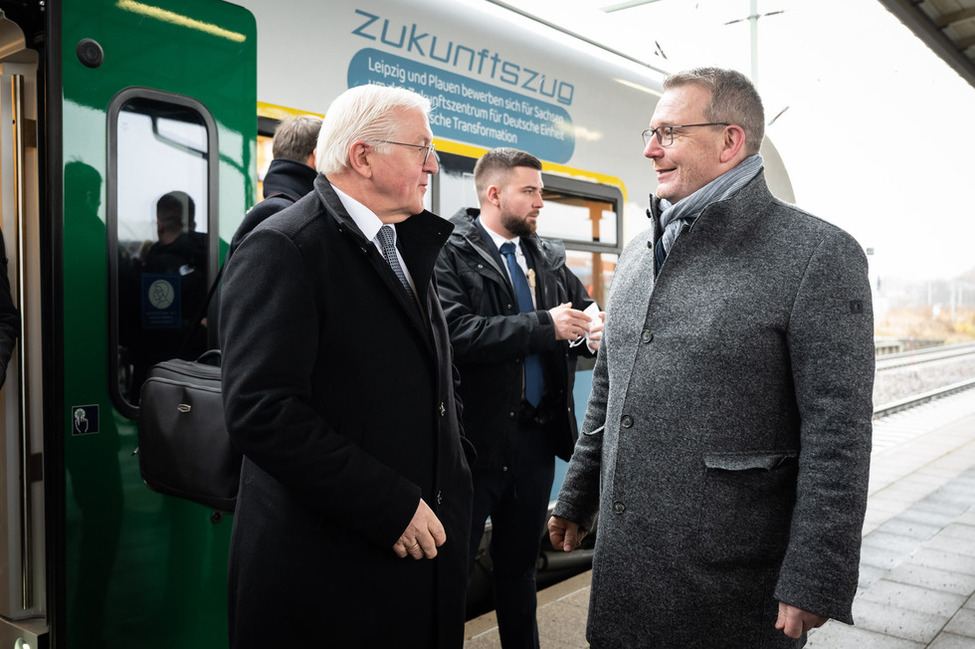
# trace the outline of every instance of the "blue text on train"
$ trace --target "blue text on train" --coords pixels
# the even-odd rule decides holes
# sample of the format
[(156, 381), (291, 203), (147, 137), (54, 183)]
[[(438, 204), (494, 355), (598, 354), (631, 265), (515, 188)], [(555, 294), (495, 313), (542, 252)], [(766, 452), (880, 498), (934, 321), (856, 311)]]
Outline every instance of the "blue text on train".
[(550, 78), (544, 73), (502, 58), (500, 54), (485, 48), (478, 50), (447, 40), (446, 46), (438, 37), (422, 30), (416, 23), (396, 25), (388, 19), (356, 8), (354, 12), (362, 17), (362, 23), (352, 33), (372, 41), (378, 41), (393, 48), (401, 49), (473, 73), (553, 99), (559, 103), (568, 106), (572, 104), (574, 92), (573, 84), (554, 78)]

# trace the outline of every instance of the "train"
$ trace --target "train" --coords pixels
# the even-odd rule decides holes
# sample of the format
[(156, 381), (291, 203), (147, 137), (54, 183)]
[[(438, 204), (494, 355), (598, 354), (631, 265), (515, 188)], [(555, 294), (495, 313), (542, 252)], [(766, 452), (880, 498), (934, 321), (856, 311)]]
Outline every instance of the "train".
[[(9, 275), (22, 329), (0, 398), (3, 435), (0, 489), (0, 646), (21, 648), (210, 648), (227, 646), (226, 568), (232, 517), (146, 488), (138, 468), (139, 382), (152, 355), (182, 353), (177, 344), (192, 313), (177, 298), (149, 294), (154, 274), (138, 270), (157, 241), (156, 200), (174, 190), (192, 198), (200, 261), (181, 277), (181, 296), (212, 284), (242, 215), (260, 198), (260, 178), (276, 123), (292, 113), (321, 113), (345, 88), (365, 83), (401, 84), (429, 97), (434, 107), (431, 123), (441, 167), (427, 195), (428, 208), (444, 216), (476, 203), (471, 173), (476, 158), (495, 145), (530, 150), (544, 162), (545, 202), (538, 233), (565, 241), (571, 267), (601, 304), (611, 283), (615, 261), (627, 240), (648, 226), (645, 211), (654, 180), (640, 140), (667, 73), (525, 15), (508, 5), (487, 0), (284, 0), (1, 0), (0, 13), (0, 201)], [(785, 165), (770, 141), (762, 146), (770, 185), (779, 198), (795, 200)], [(583, 412), (592, 367), (580, 367), (576, 398)], [(217, 347), (215, 327), (203, 327), (203, 347)], [(216, 322), (215, 304), (203, 322)]]

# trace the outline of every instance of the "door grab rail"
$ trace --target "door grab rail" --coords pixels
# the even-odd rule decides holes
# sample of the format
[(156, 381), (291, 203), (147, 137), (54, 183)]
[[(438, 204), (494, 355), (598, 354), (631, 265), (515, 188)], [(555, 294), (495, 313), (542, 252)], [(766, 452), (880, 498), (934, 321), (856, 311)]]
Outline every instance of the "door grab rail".
[(24, 79), (22, 75), (12, 75), (11, 82), (14, 164), (14, 192), (17, 257), (17, 305), (20, 316), (20, 338), (18, 346), (19, 374), (19, 413), (20, 433), (19, 446), (20, 478), (19, 482), (21, 510), (20, 514), (21, 530), (21, 606), (25, 611), (33, 607), (33, 577), (32, 546), (33, 542), (31, 478), (30, 418), (27, 414), (29, 391), (27, 353), (28, 346), (25, 342), (28, 330), (25, 270), (25, 257), (26, 247), (24, 225), (26, 216), (25, 203), (25, 192), (26, 182), (24, 170), (25, 128), (23, 87)]

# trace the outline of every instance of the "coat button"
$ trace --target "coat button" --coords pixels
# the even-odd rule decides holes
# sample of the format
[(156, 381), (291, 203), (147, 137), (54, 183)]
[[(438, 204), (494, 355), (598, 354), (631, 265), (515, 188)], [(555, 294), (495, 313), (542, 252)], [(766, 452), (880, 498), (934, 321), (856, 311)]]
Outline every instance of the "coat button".
[(621, 419), (621, 424), (623, 428), (628, 428), (632, 427), (633, 423), (633, 419), (628, 415), (624, 415)]
[(618, 514), (622, 514), (626, 508), (624, 503), (618, 501), (613, 504), (613, 509), (614, 513)]
[(641, 335), (641, 342), (646, 343), (650, 343), (653, 339), (653, 333), (648, 330), (644, 330)]
[(442, 401), (439, 406), (440, 415), (443, 417), (444, 416), (446, 411), (445, 405)]
[(438, 489), (436, 496), (436, 502), (438, 505), (442, 504), (442, 492)]

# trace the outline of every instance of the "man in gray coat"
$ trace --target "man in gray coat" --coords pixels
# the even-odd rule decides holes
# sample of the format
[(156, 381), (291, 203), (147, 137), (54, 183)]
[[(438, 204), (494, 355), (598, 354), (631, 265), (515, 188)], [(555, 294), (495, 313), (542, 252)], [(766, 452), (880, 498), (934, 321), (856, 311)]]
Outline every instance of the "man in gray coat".
[(805, 645), (807, 631), (831, 618), (852, 624), (851, 608), (857, 585), (861, 531), (867, 496), (874, 369), (871, 300), (865, 253), (849, 234), (771, 196), (758, 152), (765, 131), (761, 99), (748, 79), (733, 70), (699, 69), (669, 77), (643, 138), (659, 182), (650, 210), (653, 228), (635, 237), (620, 258), (607, 307), (607, 319), (586, 417), (549, 529), (553, 545), (571, 552), (599, 517), (587, 634), (592, 647), (712, 648), (793, 648)]

